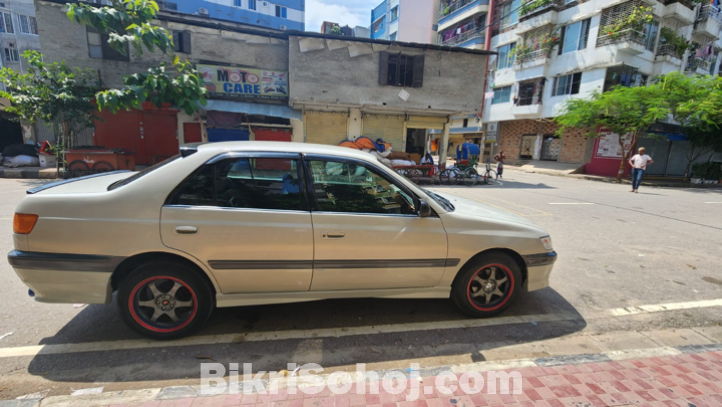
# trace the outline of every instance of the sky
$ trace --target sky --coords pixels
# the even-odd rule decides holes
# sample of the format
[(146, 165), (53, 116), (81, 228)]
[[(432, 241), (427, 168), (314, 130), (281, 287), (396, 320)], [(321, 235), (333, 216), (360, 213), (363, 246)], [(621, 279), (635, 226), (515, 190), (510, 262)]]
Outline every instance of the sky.
[(371, 10), (382, 2), (382, 0), (306, 0), (305, 22), (307, 31), (320, 31), (323, 21), (335, 22), (342, 26), (348, 25), (353, 28), (358, 25), (366, 27), (370, 26), (370, 18)]

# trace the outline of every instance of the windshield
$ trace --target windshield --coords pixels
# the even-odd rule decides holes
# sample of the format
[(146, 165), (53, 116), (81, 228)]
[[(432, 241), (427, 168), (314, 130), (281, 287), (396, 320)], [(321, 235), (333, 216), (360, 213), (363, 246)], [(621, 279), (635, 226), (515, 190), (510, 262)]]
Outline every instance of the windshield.
[(136, 180), (174, 161), (180, 157), (180, 155), (177, 155), (158, 163), (143, 170), (134, 174), (128, 178), (115, 182), (108, 186), (107, 190), (110, 191), (131, 183)]
[(455, 208), (451, 202), (447, 199), (427, 189), (422, 189), (424, 192), (438, 204), (442, 206), (446, 210), (449, 212), (454, 212)]

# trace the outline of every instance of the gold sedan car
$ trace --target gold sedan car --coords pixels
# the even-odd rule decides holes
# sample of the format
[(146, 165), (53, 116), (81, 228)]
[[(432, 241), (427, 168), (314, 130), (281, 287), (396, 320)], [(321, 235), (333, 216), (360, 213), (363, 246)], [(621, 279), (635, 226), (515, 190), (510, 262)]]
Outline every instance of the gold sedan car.
[(37, 302), (109, 304), (114, 291), (122, 317), (132, 329), (156, 339), (173, 339), (201, 328), (215, 307), (287, 303), (335, 298), (451, 298), (465, 314), (474, 317), (493, 316), (510, 306), (522, 291), (546, 288), (556, 255), (547, 233), (525, 219), (476, 202), (423, 189), (387, 168), (367, 153), (344, 148), (308, 144), (247, 142), (233, 142), (184, 146), (178, 156), (138, 173), (116, 172), (62, 181), (32, 189), (17, 207), (14, 222), (14, 249), (7, 258)]

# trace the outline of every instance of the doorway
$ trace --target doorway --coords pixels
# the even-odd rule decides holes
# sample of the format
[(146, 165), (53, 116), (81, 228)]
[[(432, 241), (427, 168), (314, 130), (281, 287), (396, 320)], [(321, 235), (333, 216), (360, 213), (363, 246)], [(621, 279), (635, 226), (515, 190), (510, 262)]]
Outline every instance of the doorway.
[(412, 154), (418, 154), (422, 156), (424, 155), (426, 147), (426, 137), (427, 129), (407, 129), (406, 139), (405, 152)]
[(525, 159), (529, 160), (533, 159), (533, 158), (537, 136), (535, 135), (523, 135), (521, 141), (520, 159)]
[(540, 159), (546, 161), (558, 161), (561, 149), (562, 141), (558, 136), (548, 135), (544, 135), (542, 143), (541, 155)]

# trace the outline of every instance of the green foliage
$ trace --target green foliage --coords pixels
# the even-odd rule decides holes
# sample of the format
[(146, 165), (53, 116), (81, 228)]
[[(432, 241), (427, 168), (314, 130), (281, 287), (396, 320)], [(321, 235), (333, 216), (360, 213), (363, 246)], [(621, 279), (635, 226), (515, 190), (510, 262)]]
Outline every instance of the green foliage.
[(653, 21), (652, 7), (637, 6), (627, 15), (601, 28), (600, 35), (608, 35), (612, 40), (616, 40), (620, 38), (625, 34), (629, 32), (642, 34), (645, 29), (645, 26)]
[(92, 127), (95, 116), (92, 102), (97, 88), (97, 81), (92, 70), (73, 69), (67, 66), (64, 62), (48, 63), (43, 62), (41, 53), (34, 51), (24, 51), (23, 56), (27, 62), (26, 74), (22, 74), (9, 68), (0, 68), (0, 80), (5, 86), (5, 91), (0, 90), (0, 97), (8, 99), (12, 104), (4, 109), (8, 112), (15, 115), (15, 119), (27, 121), (33, 123), (40, 119), (50, 123), (61, 123), (61, 139), (70, 135), (71, 131)]
[(693, 47), (689, 40), (688, 40), (669, 27), (662, 27), (660, 35), (661, 35), (661, 44), (668, 44), (671, 48), (677, 55), (681, 59), (684, 55), (686, 51), (692, 49)]
[(553, 3), (555, 0), (528, 0), (530, 1), (525, 1), (522, 5), (519, 10), (519, 15), (525, 15), (534, 11), (541, 8)]
[(714, 181), (722, 179), (722, 163), (718, 162), (707, 162), (703, 163), (697, 163), (692, 166), (692, 178), (699, 178), (707, 180), (714, 180)]
[(337, 35), (343, 35), (343, 33), (338, 25), (333, 25), (330, 30), (330, 34)]
[(152, 23), (160, 7), (152, 0), (111, 0), (111, 6), (95, 7), (83, 2), (67, 4), (68, 10), (67, 15), (69, 19), (81, 25), (93, 27), (100, 32), (109, 35), (108, 45), (119, 52), (127, 55), (127, 49), (131, 44), (138, 55), (142, 55), (144, 49), (150, 52), (159, 52), (166, 55), (170, 61), (149, 69), (146, 73), (137, 73), (123, 78), (124, 86), (120, 89), (112, 89), (99, 92), (96, 97), (99, 110), (105, 108), (114, 113), (121, 109), (139, 108), (147, 100), (160, 109), (165, 103), (182, 108), (187, 114), (191, 114), (198, 109), (196, 101), (205, 106), (207, 92), (199, 72), (188, 62), (182, 62), (174, 52), (173, 36), (164, 28)]

